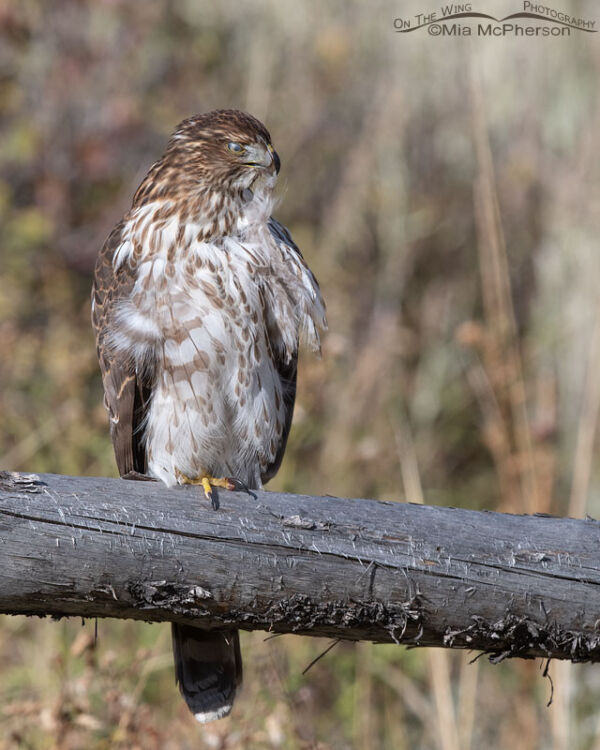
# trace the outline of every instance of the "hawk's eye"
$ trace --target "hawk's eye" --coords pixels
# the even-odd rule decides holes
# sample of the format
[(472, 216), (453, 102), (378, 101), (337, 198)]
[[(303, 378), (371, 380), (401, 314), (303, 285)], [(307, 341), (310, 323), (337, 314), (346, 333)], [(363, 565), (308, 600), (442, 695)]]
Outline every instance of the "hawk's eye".
[(243, 153), (246, 150), (243, 146), (238, 143), (234, 142), (229, 142), (227, 146), (228, 150), (234, 153), (239, 154)]

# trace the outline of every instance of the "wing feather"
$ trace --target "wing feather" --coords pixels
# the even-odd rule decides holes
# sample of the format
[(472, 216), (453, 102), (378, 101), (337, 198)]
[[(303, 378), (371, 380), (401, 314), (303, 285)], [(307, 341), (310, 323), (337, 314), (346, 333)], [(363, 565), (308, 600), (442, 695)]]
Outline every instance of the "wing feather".
[(104, 402), (109, 416), (111, 437), (120, 476), (124, 476), (132, 472), (145, 473), (147, 466), (146, 452), (143, 443), (142, 426), (147, 407), (151, 384), (143, 381), (136, 372), (134, 363), (126, 355), (110, 346), (111, 324), (115, 303), (129, 296), (135, 282), (134, 273), (128, 264), (122, 264), (116, 271), (113, 264), (114, 253), (121, 243), (123, 228), (122, 221), (109, 236), (99, 254), (96, 265), (94, 283), (92, 290), (92, 322), (95, 330), (98, 355), (104, 390)]
[[(297, 379), (298, 345), (297, 339), (295, 350), (287, 363), (278, 351), (278, 347), (272, 346), (273, 361), (281, 383), (284, 401), (284, 422), (282, 434), (276, 453), (275, 459), (261, 476), (261, 480), (264, 484), (274, 477), (281, 465), (285, 451), (289, 434), (291, 427), (295, 402)], [(295, 254), (302, 260), (302, 255), (299, 249), (293, 241), (289, 232), (282, 224), (271, 218), (269, 222), (269, 229), (272, 236), (280, 247), (283, 246), (287, 251)]]

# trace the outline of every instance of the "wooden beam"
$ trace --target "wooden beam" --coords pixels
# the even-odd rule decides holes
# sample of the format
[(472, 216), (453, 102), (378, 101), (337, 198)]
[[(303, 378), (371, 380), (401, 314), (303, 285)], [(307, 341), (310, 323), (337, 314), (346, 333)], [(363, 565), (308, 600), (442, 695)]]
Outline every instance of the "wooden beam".
[(18, 475), (0, 472), (0, 612), (8, 614), (132, 618), (153, 621), (186, 621), (205, 628), (239, 628), (421, 646), (466, 648), (488, 652), (493, 658), (542, 656), (579, 661), (600, 661), (600, 525), (597, 521), (514, 515), (407, 504), (262, 492), (252, 494), (220, 492), (220, 510), (213, 511), (197, 487), (166, 488), (160, 483), (84, 477)]

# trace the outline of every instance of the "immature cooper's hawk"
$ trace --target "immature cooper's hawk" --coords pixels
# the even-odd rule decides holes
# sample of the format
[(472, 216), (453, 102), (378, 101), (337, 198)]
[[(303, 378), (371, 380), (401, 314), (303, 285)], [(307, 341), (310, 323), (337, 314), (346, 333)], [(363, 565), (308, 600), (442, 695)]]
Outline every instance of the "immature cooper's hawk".
[[(211, 486), (259, 488), (275, 474), (281, 463), (291, 422), (295, 394), (298, 341), (301, 333), (316, 351), (319, 347), (318, 327), (325, 327), (324, 304), (316, 281), (286, 229), (271, 217), (272, 192), (281, 165), (267, 129), (252, 116), (232, 109), (194, 116), (182, 122), (172, 136), (163, 157), (153, 165), (134, 196), (132, 208), (110, 234), (98, 257), (92, 294), (92, 314), (115, 455), (121, 476), (158, 478), (170, 486), (180, 483), (201, 484), (208, 498), (217, 505)], [(242, 675), (238, 631), (207, 632), (194, 627), (172, 624), (176, 676), (182, 695), (199, 722), (227, 716)]]

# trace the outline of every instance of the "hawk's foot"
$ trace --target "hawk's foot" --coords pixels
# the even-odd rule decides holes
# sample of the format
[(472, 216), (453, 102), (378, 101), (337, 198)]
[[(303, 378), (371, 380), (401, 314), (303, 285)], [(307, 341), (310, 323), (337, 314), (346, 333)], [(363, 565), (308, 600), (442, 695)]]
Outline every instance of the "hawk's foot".
[(217, 478), (207, 475), (191, 478), (177, 471), (177, 479), (181, 484), (202, 485), (206, 498), (210, 501), (213, 509), (218, 511), (219, 505), (218, 495), (214, 488), (222, 488), (231, 491), (244, 491), (251, 494), (249, 489), (241, 480), (231, 477)]

